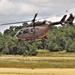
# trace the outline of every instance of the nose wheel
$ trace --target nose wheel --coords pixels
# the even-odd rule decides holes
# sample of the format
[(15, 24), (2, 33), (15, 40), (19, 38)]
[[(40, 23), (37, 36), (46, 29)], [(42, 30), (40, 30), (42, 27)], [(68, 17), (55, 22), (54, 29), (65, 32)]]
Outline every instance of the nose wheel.
[(47, 36), (46, 36), (42, 38), (43, 40), (47, 39)]

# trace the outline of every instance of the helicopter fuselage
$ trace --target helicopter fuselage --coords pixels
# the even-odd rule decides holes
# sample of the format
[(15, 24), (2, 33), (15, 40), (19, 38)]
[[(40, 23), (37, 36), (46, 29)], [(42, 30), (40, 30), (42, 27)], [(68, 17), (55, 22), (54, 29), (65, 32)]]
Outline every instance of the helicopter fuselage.
[(50, 28), (50, 26), (59, 25), (57, 24), (62, 24), (64, 22), (67, 15), (64, 15), (62, 19), (59, 21), (55, 22), (45, 21), (47, 20), (40, 22), (42, 21), (39, 21), (35, 22), (35, 17), (36, 19), (37, 14), (35, 14), (34, 19), (33, 19), (31, 24), (28, 25), (30, 26), (23, 28), (17, 32), (16, 37), (20, 40), (31, 40), (39, 38), (44, 38), (47, 34)]
[(32, 39), (42, 38), (46, 36), (49, 30), (50, 26), (51, 25), (45, 24), (44, 24), (40, 26), (35, 26), (35, 28), (31, 27), (29, 27), (23, 28), (17, 32), (16, 37), (20, 40), (31, 40), (29, 39), (33, 40)]

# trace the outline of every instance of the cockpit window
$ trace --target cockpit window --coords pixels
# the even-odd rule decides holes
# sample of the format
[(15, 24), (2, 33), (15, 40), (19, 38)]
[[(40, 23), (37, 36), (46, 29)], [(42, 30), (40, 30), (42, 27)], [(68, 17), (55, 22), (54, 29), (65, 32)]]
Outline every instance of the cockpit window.
[(19, 32), (18, 35), (21, 35), (21, 32)]
[(29, 33), (29, 29), (25, 29), (23, 32), (23, 34), (28, 33)]

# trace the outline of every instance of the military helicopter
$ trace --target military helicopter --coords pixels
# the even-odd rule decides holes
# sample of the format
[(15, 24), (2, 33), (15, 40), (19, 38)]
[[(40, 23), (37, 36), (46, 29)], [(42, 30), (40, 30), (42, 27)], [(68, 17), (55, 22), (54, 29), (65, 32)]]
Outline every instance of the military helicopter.
[[(24, 40), (22, 41), (27, 40), (31, 40), (43, 38), (46, 38), (46, 36), (48, 32), (50, 29), (50, 27), (56, 25), (61, 24), (62, 26), (66, 23), (70, 24), (71, 26), (73, 23), (74, 17), (71, 13), (69, 17), (65, 22), (65, 20), (67, 16), (68, 15), (64, 15), (60, 21), (56, 22), (52, 22), (44, 20), (45, 21), (36, 21), (36, 16), (37, 18), (38, 13), (36, 13), (32, 21), (32, 23), (31, 23), (27, 26), (26, 27), (21, 29), (17, 32), (15, 36), (17, 37), (19, 41), (20, 41)], [(1, 25), (15, 24), (19, 23), (30, 22), (28, 21), (23, 21), (21, 22), (16, 22), (12, 23), (0, 24)]]

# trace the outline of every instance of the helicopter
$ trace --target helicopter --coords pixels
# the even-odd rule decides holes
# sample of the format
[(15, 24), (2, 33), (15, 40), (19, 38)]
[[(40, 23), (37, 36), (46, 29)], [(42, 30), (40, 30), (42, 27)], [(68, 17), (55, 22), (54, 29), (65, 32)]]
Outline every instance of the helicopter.
[[(70, 14), (69, 18), (65, 21), (65, 20), (67, 16), (68, 15), (64, 15), (60, 21), (55, 22), (45, 21), (47, 20), (41, 21), (36, 21), (36, 18), (38, 14), (37, 12), (34, 16), (33, 20), (30, 20), (33, 22), (31, 23), (27, 26), (21, 29), (17, 32), (15, 36), (17, 37), (19, 41), (30, 40), (38, 39), (45, 38), (46, 38), (46, 36), (50, 29), (50, 27), (55, 25), (62, 24), (60, 25), (65, 26), (63, 25), (67, 23), (71, 25), (73, 24), (74, 17), (73, 14)], [(19, 23), (30, 22), (28, 21), (23, 21), (21, 22), (16, 22), (12, 23), (0, 24), (1, 25), (15, 24)]]

